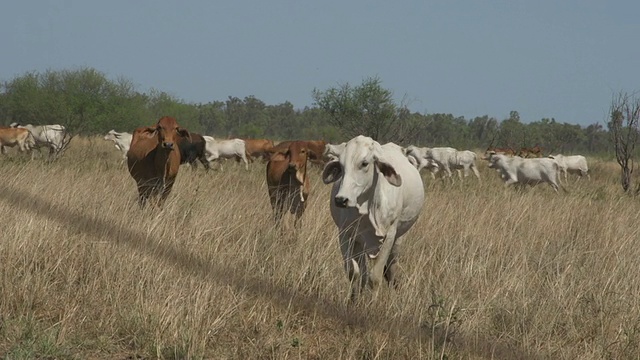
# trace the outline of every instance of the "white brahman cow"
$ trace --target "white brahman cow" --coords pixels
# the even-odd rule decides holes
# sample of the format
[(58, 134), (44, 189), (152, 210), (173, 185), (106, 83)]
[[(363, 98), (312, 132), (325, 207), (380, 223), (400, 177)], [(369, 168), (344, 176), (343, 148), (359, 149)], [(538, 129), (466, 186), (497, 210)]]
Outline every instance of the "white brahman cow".
[(23, 128), (28, 130), (33, 137), (34, 143), (31, 147), (39, 150), (42, 146), (49, 149), (49, 156), (58, 155), (62, 152), (67, 144), (68, 140), (66, 128), (64, 126), (56, 124), (52, 125), (30, 125), (32, 124), (23, 125), (14, 122), (9, 126), (15, 128)]
[(407, 147), (404, 151), (407, 156), (414, 156), (419, 162), (419, 169), (426, 167), (430, 169), (433, 178), (439, 170), (443, 170), (446, 177), (452, 179), (452, 169), (457, 170), (458, 176), (462, 181), (462, 175), (461, 170), (464, 171), (464, 177), (469, 176), (470, 169), (479, 180), (480, 175), (476, 165), (477, 156), (474, 152), (467, 150), (459, 151), (450, 147), (440, 147), (430, 148), (426, 147), (422, 148), (411, 145)]
[[(245, 169), (249, 171), (245, 144), (244, 140), (238, 139), (216, 140), (210, 136), (202, 136), (205, 140), (205, 152), (206, 160), (209, 162), (220, 159), (231, 159), (229, 158), (241, 159), (245, 164)], [(220, 169), (222, 172), (223, 168), (222, 163), (220, 163)]]
[(501, 154), (490, 154), (489, 163), (488, 167), (496, 169), (500, 172), (502, 178), (505, 182), (505, 186), (518, 183), (522, 186), (529, 185), (533, 186), (539, 183), (544, 182), (549, 183), (555, 192), (558, 192), (558, 185), (557, 178), (559, 166), (554, 160), (547, 158), (531, 158), (511, 157)]
[(367, 285), (376, 291), (384, 278), (392, 287), (396, 285), (397, 258), (400, 242), (398, 238), (407, 232), (418, 218), (424, 202), (424, 189), (420, 174), (404, 155), (400, 147), (392, 143), (382, 145), (368, 137), (357, 136), (345, 144), (344, 150), (339, 154), (339, 158), (326, 164), (322, 176), (324, 184), (334, 183), (331, 193), (330, 210), (333, 219), (338, 228), (340, 247), (343, 256), (345, 269), (351, 282), (351, 299), (355, 300), (362, 289)]
[(117, 132), (114, 130), (110, 130), (104, 138), (104, 140), (109, 140), (115, 142), (115, 147), (123, 153), (123, 158), (126, 159), (127, 157), (126, 155), (130, 147), (131, 142), (132, 138), (132, 134), (125, 132)]
[(586, 176), (590, 181), (590, 176), (588, 172), (588, 167), (586, 159), (584, 156), (580, 155), (565, 156), (560, 154), (555, 155), (549, 155), (548, 158), (555, 160), (558, 165), (559, 171), (564, 174), (565, 184), (568, 180), (568, 176), (567, 173), (577, 174), (581, 177)]

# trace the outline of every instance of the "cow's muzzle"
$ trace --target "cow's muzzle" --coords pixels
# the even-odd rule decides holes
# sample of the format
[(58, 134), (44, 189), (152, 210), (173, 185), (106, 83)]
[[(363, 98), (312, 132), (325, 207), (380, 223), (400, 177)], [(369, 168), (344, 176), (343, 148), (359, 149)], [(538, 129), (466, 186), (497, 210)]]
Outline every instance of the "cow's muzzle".
[(171, 142), (163, 142), (163, 144), (162, 144), (164, 148), (169, 149), (173, 149), (173, 145), (175, 145)]
[(334, 202), (336, 206), (342, 208), (346, 208), (348, 203), (348, 199), (346, 197), (338, 196), (337, 196), (334, 198)]

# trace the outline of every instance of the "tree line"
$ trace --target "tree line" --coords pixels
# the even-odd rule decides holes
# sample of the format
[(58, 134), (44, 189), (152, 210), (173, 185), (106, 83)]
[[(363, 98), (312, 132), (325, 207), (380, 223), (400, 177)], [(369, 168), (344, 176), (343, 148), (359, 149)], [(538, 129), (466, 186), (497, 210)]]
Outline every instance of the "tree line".
[(451, 114), (425, 114), (410, 111), (404, 102), (397, 103), (378, 78), (366, 78), (358, 85), (344, 84), (333, 88), (311, 90), (314, 106), (297, 109), (289, 101), (271, 106), (253, 96), (241, 98), (230, 96), (225, 100), (215, 100), (205, 103), (190, 103), (166, 92), (153, 89), (145, 92), (138, 91), (131, 80), (123, 78), (110, 79), (103, 73), (90, 67), (72, 70), (48, 70), (44, 72), (29, 72), (1, 82), (0, 91), (0, 124), (5, 126), (13, 122), (36, 124), (63, 124), (72, 132), (85, 135), (103, 134), (112, 129), (131, 132), (135, 127), (151, 124), (164, 114), (176, 117), (182, 125), (191, 131), (223, 138), (228, 137), (286, 139), (323, 139), (331, 143), (341, 142), (359, 134), (368, 135), (381, 142), (392, 141), (402, 145), (437, 146), (450, 146), (461, 149), (484, 149), (490, 145), (517, 149), (538, 145), (543, 147), (545, 153), (571, 153), (613, 155), (613, 145), (609, 129), (597, 123), (586, 126), (559, 122), (551, 117), (524, 123), (517, 112), (512, 110), (507, 118), (501, 119), (483, 115), (469, 119)]

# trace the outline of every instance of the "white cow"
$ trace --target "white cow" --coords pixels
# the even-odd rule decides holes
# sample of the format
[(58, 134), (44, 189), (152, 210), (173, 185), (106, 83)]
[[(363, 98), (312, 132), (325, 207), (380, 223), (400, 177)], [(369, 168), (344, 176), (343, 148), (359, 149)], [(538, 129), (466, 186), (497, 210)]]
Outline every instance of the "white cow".
[(323, 158), (329, 161), (337, 160), (342, 152), (343, 152), (346, 145), (346, 143), (344, 142), (336, 145), (332, 144), (327, 144), (325, 145), (325, 149), (323, 154)]
[(505, 186), (518, 183), (523, 186), (528, 184), (532, 186), (542, 182), (549, 183), (552, 188), (558, 193), (558, 186), (557, 179), (559, 166), (554, 160), (547, 158), (531, 158), (511, 157), (501, 154), (491, 154), (489, 160), (489, 167), (499, 170), (502, 178), (505, 182)]
[(118, 133), (114, 130), (110, 130), (104, 138), (104, 140), (110, 140), (115, 143), (115, 147), (123, 153), (123, 158), (126, 159), (127, 157), (126, 155), (129, 149), (131, 142), (132, 138), (132, 134), (125, 132)]
[(39, 148), (44, 147), (49, 149), (49, 156), (60, 154), (64, 149), (68, 141), (67, 132), (65, 127), (57, 124), (53, 125), (37, 125), (35, 126), (30, 124), (24, 125), (15, 122), (9, 125), (15, 128), (25, 128), (32, 134), (34, 142), (30, 148)]
[(430, 175), (432, 179), (435, 179), (435, 175), (437, 174), (440, 169), (438, 165), (435, 161), (423, 158), (417, 158), (414, 150), (409, 151), (408, 148), (403, 148), (403, 152), (411, 164), (417, 168), (419, 172), (425, 168), (429, 170)]
[(584, 156), (580, 155), (565, 156), (560, 154), (555, 155), (549, 155), (548, 158), (555, 160), (558, 165), (559, 171), (564, 174), (565, 184), (568, 180), (568, 176), (567, 173), (578, 174), (581, 178), (586, 175), (590, 181), (590, 176), (588, 172), (588, 167), (586, 159)]
[(458, 176), (462, 181), (462, 174), (461, 170), (464, 171), (464, 177), (469, 176), (470, 169), (479, 180), (481, 178), (476, 164), (477, 156), (474, 152), (467, 150), (459, 151), (451, 147), (421, 148), (411, 145), (405, 149), (405, 154), (415, 156), (420, 162), (419, 170), (425, 167), (430, 168), (433, 178), (438, 171), (443, 170), (446, 177), (451, 178), (452, 176), (451, 169), (457, 170)]
[(397, 269), (397, 258), (400, 242), (398, 238), (408, 231), (418, 218), (424, 201), (424, 189), (420, 174), (404, 155), (400, 147), (392, 143), (382, 145), (368, 137), (358, 136), (347, 142), (338, 159), (326, 164), (322, 176), (324, 184), (334, 183), (331, 193), (330, 206), (331, 215), (338, 228), (340, 247), (343, 256), (345, 269), (351, 282), (351, 299), (355, 300), (360, 291), (368, 284), (375, 291), (384, 279), (391, 285), (395, 285), (395, 273)]
[[(245, 164), (245, 169), (249, 171), (248, 164), (248, 160), (247, 160), (245, 144), (244, 140), (238, 139), (216, 140), (210, 136), (202, 136), (205, 140), (205, 155), (208, 162), (210, 162), (219, 159), (240, 158)], [(221, 162), (220, 167), (221, 172), (223, 167)]]

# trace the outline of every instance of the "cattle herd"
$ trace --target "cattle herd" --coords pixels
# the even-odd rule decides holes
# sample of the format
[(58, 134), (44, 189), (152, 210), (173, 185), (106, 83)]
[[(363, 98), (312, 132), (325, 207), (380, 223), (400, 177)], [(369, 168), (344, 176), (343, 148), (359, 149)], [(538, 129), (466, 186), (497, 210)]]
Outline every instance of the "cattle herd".
[[(471, 171), (479, 181), (480, 175), (477, 165), (478, 156), (474, 152), (446, 147), (402, 147), (393, 143), (381, 144), (368, 137), (359, 136), (340, 144), (328, 144), (323, 141), (286, 141), (276, 144), (268, 139), (227, 139), (221, 140), (191, 132), (180, 126), (175, 118), (164, 116), (152, 126), (137, 127), (132, 134), (110, 130), (103, 139), (113, 142), (122, 155), (130, 174), (136, 182), (140, 207), (149, 205), (161, 207), (170, 194), (182, 163), (197, 167), (199, 161), (208, 171), (215, 160), (234, 159), (243, 162), (246, 170), (256, 157), (266, 161), (266, 182), (276, 225), (280, 226), (284, 213), (295, 214), (295, 228), (304, 213), (310, 193), (309, 164), (323, 165), (322, 180), (325, 184), (331, 184), (330, 212), (339, 232), (340, 246), (346, 272), (351, 284), (351, 296), (354, 300), (365, 286), (375, 289), (385, 280), (391, 287), (396, 284), (398, 238), (408, 231), (418, 218), (424, 202), (424, 187), (420, 171), (425, 168), (429, 170), (431, 177), (441, 176), (443, 181), (454, 181), (452, 170), (456, 171), (461, 182)], [(506, 186), (513, 184), (524, 186), (546, 182), (557, 192), (560, 185), (558, 175), (563, 173), (566, 182), (568, 172), (589, 178), (586, 158), (580, 155), (571, 156), (553, 155), (542, 157), (542, 150), (537, 146), (531, 150), (515, 152), (490, 146), (483, 157), (491, 168), (496, 170)], [(50, 155), (57, 155), (68, 145), (69, 137), (63, 125), (22, 126), (15, 123), (8, 127), (0, 127), (0, 150), (5, 154), (5, 147), (18, 146), (20, 152), (42, 147), (49, 148)]]

